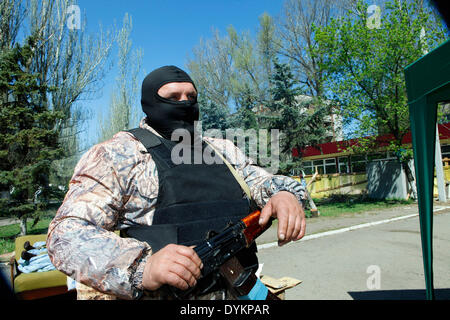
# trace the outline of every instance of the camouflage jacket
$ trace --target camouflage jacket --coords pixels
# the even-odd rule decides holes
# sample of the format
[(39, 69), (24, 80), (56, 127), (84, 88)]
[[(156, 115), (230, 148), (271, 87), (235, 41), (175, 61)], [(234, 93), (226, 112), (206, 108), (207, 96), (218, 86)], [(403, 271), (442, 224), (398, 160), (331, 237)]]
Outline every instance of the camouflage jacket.
[[(142, 281), (143, 271), (147, 258), (152, 252), (149, 244), (130, 238), (121, 238), (115, 231), (126, 228), (132, 224), (151, 225), (158, 194), (158, 173), (154, 162), (145, 148), (134, 136), (127, 132), (119, 132), (112, 139), (94, 146), (84, 154), (76, 166), (65, 198), (50, 225), (48, 231), (47, 246), (49, 255), (56, 268), (81, 283), (101, 292), (124, 299), (138, 299), (143, 293)], [(272, 195), (283, 190), (291, 192), (302, 202), (304, 197), (304, 188), (294, 179), (278, 175), (272, 175), (256, 165), (228, 140), (204, 137), (218, 150), (222, 152), (229, 162), (233, 165), (249, 186), (252, 196), (259, 206), (263, 207)], [(156, 132), (147, 125), (144, 117), (139, 127)]]

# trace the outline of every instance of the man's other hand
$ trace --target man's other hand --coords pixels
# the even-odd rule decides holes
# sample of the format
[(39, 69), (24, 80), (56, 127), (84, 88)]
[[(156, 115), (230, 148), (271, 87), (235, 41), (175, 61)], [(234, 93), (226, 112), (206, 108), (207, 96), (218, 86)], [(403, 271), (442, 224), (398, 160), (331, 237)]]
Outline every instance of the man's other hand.
[(302, 206), (297, 199), (292, 193), (285, 191), (281, 191), (272, 196), (264, 207), (261, 212), (260, 223), (262, 226), (266, 225), (271, 216), (278, 219), (278, 241), (280, 246), (281, 246), (291, 241), (296, 241), (301, 239), (305, 235), (306, 227), (306, 223), (305, 214)]

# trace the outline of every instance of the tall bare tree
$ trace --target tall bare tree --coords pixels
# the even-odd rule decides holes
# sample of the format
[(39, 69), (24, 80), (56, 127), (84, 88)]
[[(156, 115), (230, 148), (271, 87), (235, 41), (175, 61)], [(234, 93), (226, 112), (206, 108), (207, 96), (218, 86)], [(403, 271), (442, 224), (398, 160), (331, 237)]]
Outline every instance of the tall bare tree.
[[(222, 36), (216, 31), (211, 39), (201, 41), (193, 50), (193, 56), (188, 59), (188, 67), (196, 83), (205, 103), (220, 109), (222, 115), (224, 109), (228, 113), (232, 113), (234, 109), (243, 111), (246, 115), (248, 110), (263, 105), (270, 99), (269, 88), (269, 82), (273, 67), (272, 62), (275, 52), (273, 44), (274, 26), (272, 18), (268, 14), (264, 14), (259, 18), (260, 22), (257, 32), (257, 37), (253, 38), (249, 31), (239, 32), (232, 26), (228, 26), (226, 35)], [(239, 120), (232, 125), (239, 125)], [(244, 122), (249, 119), (243, 119)]]
[(264, 104), (269, 98), (268, 90), (269, 86), (269, 80), (271, 75), (273, 52), (271, 51), (272, 45), (273, 27), (270, 16), (264, 14), (260, 19), (260, 24), (259, 33), (256, 40), (252, 38), (249, 32), (244, 32), (238, 33), (231, 25), (228, 29), (228, 43), (229, 49), (233, 62), (232, 74), (230, 78), (230, 87), (239, 107), (247, 107), (242, 105), (242, 101), (252, 101), (257, 105)]
[(21, 25), (25, 17), (26, 11), (22, 0), (0, 0), (0, 50), (8, 49), (13, 47), (16, 41), (17, 36)]
[(326, 26), (329, 22), (333, 15), (340, 15), (342, 1), (320, 0), (288, 0), (285, 1), (282, 13), (277, 19), (276, 47), (279, 54), (287, 58), (298, 81), (303, 85), (306, 90), (306, 94), (315, 97), (321, 97), (324, 92), (324, 73), (321, 69), (320, 65), (322, 57), (313, 53), (318, 45), (314, 39), (314, 26)]
[(265, 13), (259, 17), (258, 39), (257, 46), (259, 53), (262, 65), (263, 73), (269, 80), (273, 74), (273, 61), (276, 56), (276, 41), (275, 37), (276, 27), (274, 23), (274, 20), (269, 14)]
[(139, 86), (138, 81), (138, 77), (141, 66), (143, 52), (140, 48), (132, 52), (132, 43), (130, 36), (132, 29), (132, 17), (126, 14), (123, 21), (123, 27), (119, 32), (117, 37), (118, 53), (118, 73), (113, 91), (111, 95), (111, 100), (109, 112), (104, 119), (100, 116), (100, 121), (101, 126), (99, 134), (99, 141), (104, 141), (110, 138), (116, 133), (122, 130), (128, 129), (138, 124), (140, 111), (136, 102)]
[(73, 18), (70, 10), (71, 0), (29, 0), (27, 4), (28, 14), (28, 26), (31, 32), (37, 35), (38, 40), (36, 45), (34, 59), (31, 65), (32, 71), (38, 73), (40, 83), (45, 83), (55, 89), (49, 94), (41, 94), (41, 103), (47, 104), (49, 108), (65, 113), (64, 120), (57, 124), (57, 129), (60, 133), (60, 140), (67, 158), (54, 162), (54, 178), (60, 182), (67, 182), (82, 150), (78, 137), (83, 130), (83, 125), (90, 116), (88, 109), (82, 107), (80, 101), (95, 98), (103, 85), (102, 80), (109, 67), (108, 61), (115, 34), (111, 29), (105, 32), (100, 25), (96, 35), (89, 34), (86, 30), (86, 20), (79, 17), (80, 25), (74, 25), (69, 19)]
[(227, 39), (220, 36), (219, 32), (215, 30), (212, 38), (206, 40), (202, 38), (197, 46), (193, 48), (193, 57), (188, 58), (187, 66), (196, 84), (199, 93), (205, 101), (209, 101), (219, 107), (228, 110), (228, 105), (231, 95), (231, 91), (229, 88), (232, 64), (232, 58), (229, 52), (228, 47)]
[(72, 10), (80, 7), (72, 5), (72, 0), (1, 0), (0, 5), (0, 50), (11, 48), (19, 41), (31, 35), (36, 39), (31, 60), (28, 64), (28, 72), (39, 75), (37, 79), (38, 85), (44, 85), (53, 89), (49, 91), (43, 91), (36, 95), (37, 103), (49, 109), (62, 112), (65, 117), (55, 125), (67, 158), (63, 160), (54, 162), (52, 182), (67, 183), (81, 147), (78, 138), (86, 119), (89, 118), (89, 110), (83, 107), (81, 101), (93, 98), (98, 95), (102, 86), (102, 80), (108, 70), (109, 57), (115, 34), (113, 30), (103, 31), (101, 25), (95, 35), (86, 32), (86, 19), (80, 16), (76, 17), (80, 23), (73, 24), (72, 18), (80, 13)]

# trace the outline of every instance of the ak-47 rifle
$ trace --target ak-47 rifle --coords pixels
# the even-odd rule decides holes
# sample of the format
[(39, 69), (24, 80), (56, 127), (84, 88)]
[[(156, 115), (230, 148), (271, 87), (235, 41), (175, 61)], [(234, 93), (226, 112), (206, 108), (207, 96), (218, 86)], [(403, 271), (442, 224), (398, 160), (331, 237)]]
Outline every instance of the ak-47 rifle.
[[(271, 226), (272, 218), (264, 227), (260, 227), (259, 220), (261, 212), (258, 210), (235, 223), (230, 223), (222, 232), (211, 235), (200, 244), (195, 247), (194, 249), (202, 261), (203, 265), (201, 272), (203, 278), (215, 272), (219, 273), (225, 280), (229, 289), (233, 290), (236, 295), (241, 299), (246, 300), (279, 300), (279, 298), (272, 294), (259, 280), (251, 270), (245, 270), (235, 256), (240, 250), (250, 247), (256, 238)], [(195, 290), (195, 287), (184, 291), (176, 288), (170, 287), (170, 291), (175, 298), (182, 299), (186, 297)]]

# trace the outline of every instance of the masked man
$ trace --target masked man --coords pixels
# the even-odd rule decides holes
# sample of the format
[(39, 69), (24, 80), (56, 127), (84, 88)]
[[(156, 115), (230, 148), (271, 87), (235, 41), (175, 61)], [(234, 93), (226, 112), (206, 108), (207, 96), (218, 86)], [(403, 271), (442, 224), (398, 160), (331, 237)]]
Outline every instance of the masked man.
[[(262, 208), (260, 224), (265, 226), (271, 217), (278, 219), (278, 236), (280, 245), (303, 238), (305, 231), (305, 218), (303, 207), (304, 188), (296, 181), (288, 177), (273, 175), (258, 167), (228, 140), (202, 137), (195, 134), (194, 123), (199, 117), (196, 87), (188, 74), (174, 66), (165, 66), (151, 72), (143, 81), (141, 103), (146, 116), (136, 129), (117, 133), (112, 139), (92, 147), (80, 160), (75, 169), (68, 192), (48, 230), (47, 246), (49, 255), (56, 268), (76, 280), (79, 299), (102, 298), (138, 299), (144, 297), (159, 299), (169, 298), (163, 288), (167, 285), (183, 290), (193, 287), (200, 287), (193, 299), (233, 299), (222, 282), (201, 277), (202, 262), (193, 248), (211, 230), (220, 231), (231, 221), (243, 218), (257, 207)], [(248, 197), (226, 164), (218, 162), (209, 164), (192, 161), (174, 161), (173, 152), (179, 143), (185, 144), (183, 159), (192, 159), (208, 150), (209, 145), (227, 161), (251, 190)], [(256, 245), (240, 252), (239, 259), (246, 268), (257, 268)], [(180, 142), (180, 136), (175, 134), (178, 130), (187, 133)]]

